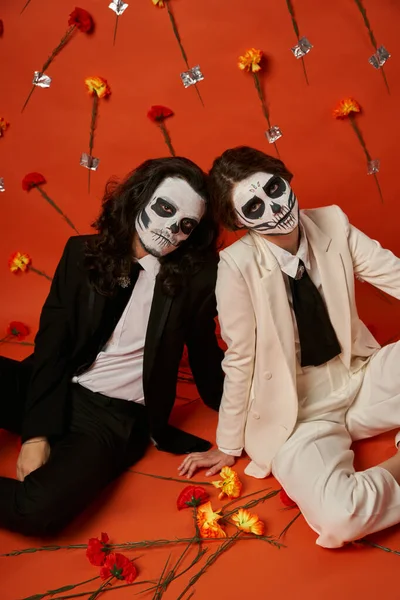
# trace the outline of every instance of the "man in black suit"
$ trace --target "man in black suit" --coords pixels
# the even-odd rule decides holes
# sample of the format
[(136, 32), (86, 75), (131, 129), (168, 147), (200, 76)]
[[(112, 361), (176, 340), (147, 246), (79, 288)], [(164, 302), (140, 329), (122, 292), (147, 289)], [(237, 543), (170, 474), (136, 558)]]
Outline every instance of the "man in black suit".
[(183, 158), (147, 160), (120, 184), (107, 188), (100, 215), (95, 224), (97, 235), (70, 238), (56, 271), (49, 295), (43, 307), (33, 355), (21, 363), (0, 357), (0, 427), (21, 433), (23, 442), (17, 465), (17, 480), (0, 477), (0, 526), (29, 535), (45, 535), (55, 533), (80, 511), (112, 480), (143, 455), (150, 440), (161, 450), (178, 454), (207, 450), (210, 442), (169, 426), (168, 421), (175, 399), (178, 369), (185, 343), (196, 385), (205, 403), (217, 411), (224, 383), (221, 367), (222, 354), (215, 336), (216, 305), (214, 292), (217, 264), (217, 228), (213, 219), (204, 173), (192, 162)]

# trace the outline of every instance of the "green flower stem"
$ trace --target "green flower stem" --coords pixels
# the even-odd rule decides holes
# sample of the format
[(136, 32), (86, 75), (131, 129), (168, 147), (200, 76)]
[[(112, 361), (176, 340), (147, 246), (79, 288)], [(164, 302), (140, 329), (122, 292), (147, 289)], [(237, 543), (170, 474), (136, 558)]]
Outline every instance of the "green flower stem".
[[(364, 151), (365, 157), (366, 155), (367, 162), (371, 161), (371, 156), (368, 150), (365, 142), (361, 132), (357, 124), (354, 116), (350, 113), (349, 118), (350, 122), (353, 129)], [(377, 175), (376, 173), (372, 173), (377, 187), (381, 202), (384, 203), (383, 195), (382, 192)]]
[(355, 544), (359, 544), (369, 546), (378, 549), (382, 550), (388, 553), (392, 553), (398, 556), (400, 556), (400, 551), (389, 548), (372, 542), (368, 540), (363, 539), (352, 542)]
[(63, 586), (62, 587), (39, 594), (32, 595), (21, 600), (41, 600), (49, 596), (54, 596), (54, 595), (70, 591), (80, 586), (84, 585), (100, 578), (97, 576), (92, 578), (91, 578), (76, 584), (72, 584)]
[[(147, 473), (146, 473), (131, 469), (127, 470), (133, 473), (155, 478), (163, 480), (172, 481), (178, 482), (182, 484), (188, 485), (188, 480), (186, 479), (182, 479), (164, 476)], [(209, 481), (201, 481), (191, 480), (191, 484), (196, 485), (205, 485), (212, 486), (212, 483)]]
[[(354, 0), (356, 5), (361, 13), (364, 23), (367, 29), (371, 44), (376, 53), (378, 48), (376, 39), (374, 34), (365, 8), (363, 5), (362, 0)], [(390, 95), (390, 90), (386, 76), (382, 65), (379, 70), (381, 71), (385, 86)]]
[[(56, 48), (54, 49), (52, 53), (43, 65), (40, 73), (45, 73), (46, 70), (56, 56), (67, 43), (75, 30), (75, 25), (72, 25), (67, 31)], [(27, 105), (34, 91), (37, 86), (33, 85), (27, 98), (22, 108), (21, 112), (23, 112)], [(31, 0), (28, 0), (21, 12), (22, 13), (29, 4)]]
[[(188, 59), (184, 48), (182, 42), (174, 15), (170, 7), (169, 0), (165, 0), (165, 2), (169, 18), (172, 26), (173, 32), (178, 43), (183, 59), (188, 70), (190, 70)], [(204, 102), (198, 89), (197, 84), (195, 84), (195, 88), (200, 101), (204, 107)]]
[(241, 535), (241, 531), (237, 531), (230, 539), (226, 539), (212, 555), (208, 559), (204, 565), (190, 580), (188, 584), (184, 589), (180, 595), (178, 596), (177, 600), (182, 600), (185, 595), (190, 589), (211, 566), (215, 563), (219, 556), (228, 550), (232, 546), (233, 546), (237, 539)]
[(278, 537), (278, 539), (280, 539), (286, 534), (289, 529), (294, 523), (301, 515), (301, 514), (300, 510), (295, 516), (281, 532)]
[(46, 278), (47, 280), (52, 281), (52, 278), (44, 272), (40, 270), (39, 270), (34, 267), (30, 265), (29, 266), (29, 270), (32, 271), (38, 275), (39, 275)]
[(168, 148), (171, 155), (172, 156), (176, 156), (175, 151), (172, 145), (171, 139), (169, 133), (163, 120), (160, 120), (158, 124), (164, 138), (164, 140)]
[(40, 186), (36, 185), (34, 186), (46, 201), (58, 212), (72, 229), (79, 235), (79, 231), (76, 228), (72, 222), (58, 206), (47, 194)]
[[(93, 100), (91, 118), (90, 130), (89, 145), (89, 161), (91, 160), (94, 143), (94, 134), (95, 130), (98, 111), (98, 103), (99, 99), (97, 94), (95, 91), (93, 94)], [(88, 191), (90, 194), (90, 189), (91, 169), (89, 163), (88, 174)]]

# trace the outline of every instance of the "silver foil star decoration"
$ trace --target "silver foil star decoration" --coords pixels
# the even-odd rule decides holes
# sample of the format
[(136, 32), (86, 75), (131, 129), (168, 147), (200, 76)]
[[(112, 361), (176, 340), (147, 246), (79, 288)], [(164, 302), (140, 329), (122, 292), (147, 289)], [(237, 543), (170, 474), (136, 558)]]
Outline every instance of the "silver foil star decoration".
[(189, 87), (196, 84), (201, 81), (204, 80), (204, 76), (201, 71), (199, 65), (198, 65), (184, 72), (180, 75), (182, 82), (185, 88)]
[(271, 126), (265, 133), (267, 139), (270, 144), (275, 143), (278, 139), (282, 137), (282, 132), (278, 126)]
[(119, 16), (122, 15), (128, 6), (128, 4), (123, 2), (123, 0), (115, 0), (109, 4), (109, 8), (113, 11)]
[(43, 88), (47, 88), (50, 87), (52, 81), (51, 77), (50, 77), (43, 73), (39, 71), (35, 71), (32, 83), (35, 86)]
[(384, 46), (381, 46), (377, 48), (376, 53), (371, 56), (368, 60), (371, 65), (376, 69), (380, 69), (386, 62), (391, 56), (391, 54), (386, 50)]
[(98, 167), (100, 159), (89, 155), (88, 153), (82, 153), (80, 160), (80, 165), (90, 170), (96, 171)]
[(313, 47), (313, 46), (306, 37), (303, 37), (299, 39), (298, 44), (291, 48), (291, 50), (296, 59), (299, 59), (303, 57), (310, 52), (310, 51)]

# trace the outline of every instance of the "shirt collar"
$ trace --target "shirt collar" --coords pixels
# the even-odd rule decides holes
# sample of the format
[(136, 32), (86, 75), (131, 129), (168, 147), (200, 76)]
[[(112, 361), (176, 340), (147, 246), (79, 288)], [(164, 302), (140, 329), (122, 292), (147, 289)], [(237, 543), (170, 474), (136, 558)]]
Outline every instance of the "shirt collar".
[(296, 276), (299, 265), (299, 260), (302, 260), (306, 268), (310, 269), (309, 247), (305, 231), (303, 226), (300, 222), (299, 226), (300, 230), (300, 244), (297, 253), (294, 255), (263, 237), (269, 249), (274, 255), (282, 271), (289, 276), (293, 278)]
[(157, 258), (150, 254), (148, 254), (141, 259), (137, 260), (145, 272), (155, 279), (160, 269), (160, 264), (158, 258)]

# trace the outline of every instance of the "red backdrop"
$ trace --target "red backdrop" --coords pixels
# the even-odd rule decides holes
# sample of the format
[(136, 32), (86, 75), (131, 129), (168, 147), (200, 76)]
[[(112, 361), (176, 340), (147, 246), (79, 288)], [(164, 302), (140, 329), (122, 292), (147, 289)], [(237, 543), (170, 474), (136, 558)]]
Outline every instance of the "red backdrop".
[[(285, 0), (217, 1), (170, 0), (191, 66), (199, 64), (206, 78), (198, 85), (206, 107), (201, 105), (193, 88), (184, 89), (179, 76), (185, 68), (166, 10), (155, 8), (150, 0), (133, 1), (120, 18), (116, 46), (112, 45), (115, 17), (106, 0), (85, 0), (81, 6), (91, 13), (97, 26), (91, 36), (78, 32), (46, 71), (54, 79), (50, 89), (37, 89), (24, 112), (20, 110), (30, 89), (33, 72), (40, 68), (67, 28), (68, 15), (75, 6), (69, 1), (33, 0), (20, 16), (24, 0), (0, 0), (0, 17), (5, 24), (0, 44), (3, 57), (0, 113), (11, 125), (0, 141), (0, 177), (4, 178), (6, 191), (1, 194), (0, 279), (1, 292), (0, 333), (11, 320), (22, 320), (32, 328), (31, 342), (36, 331), (40, 309), (49, 288), (49, 282), (33, 273), (15, 276), (8, 271), (7, 259), (16, 249), (30, 253), (34, 266), (52, 275), (67, 238), (74, 232), (35, 190), (23, 192), (20, 181), (27, 172), (38, 171), (48, 179), (43, 189), (55, 200), (82, 233), (90, 232), (90, 224), (97, 213), (106, 180), (112, 175), (123, 176), (142, 160), (167, 154), (160, 130), (145, 117), (152, 104), (164, 104), (176, 113), (167, 123), (177, 153), (190, 157), (207, 170), (215, 156), (229, 146), (248, 144), (273, 153), (264, 136), (266, 125), (251, 76), (238, 70), (237, 57), (250, 47), (261, 48), (268, 59), (262, 81), (273, 124), (279, 125), (284, 135), (278, 143), (281, 157), (295, 174), (294, 187), (303, 208), (339, 203), (353, 223), (399, 255), (400, 241), (398, 230), (400, 183), (397, 175), (398, 159), (400, 81), (397, 75), (400, 46), (398, 31), (400, 8), (396, 0), (364, 0), (379, 45), (383, 44), (393, 55), (384, 67), (392, 94), (387, 93), (380, 73), (367, 64), (373, 51), (363, 20), (353, 0), (317, 3), (313, 0), (293, 0), (301, 35), (307, 36), (314, 46), (305, 59), (311, 85), (306, 84), (300, 63), (289, 50), (297, 42)], [(366, 323), (375, 327), (378, 339), (383, 343), (400, 332), (400, 307), (394, 300), (389, 302), (364, 284), (359, 286), (359, 306)], [(94, 153), (100, 160), (99, 170), (92, 174), (91, 194), (87, 189), (87, 170), (79, 165), (80, 154), (88, 148), (91, 101), (83, 83), (88, 75), (99, 75), (108, 79), (113, 95), (100, 103)], [(357, 119), (372, 157), (382, 160), (379, 176), (385, 201), (382, 206), (372, 177), (367, 175), (364, 154), (348, 122), (334, 121), (331, 111), (341, 98), (351, 95), (361, 104), (364, 113)], [(3, 343), (0, 353), (21, 358), (31, 350), (26, 347)], [(225, 244), (235, 237), (225, 236)]]

